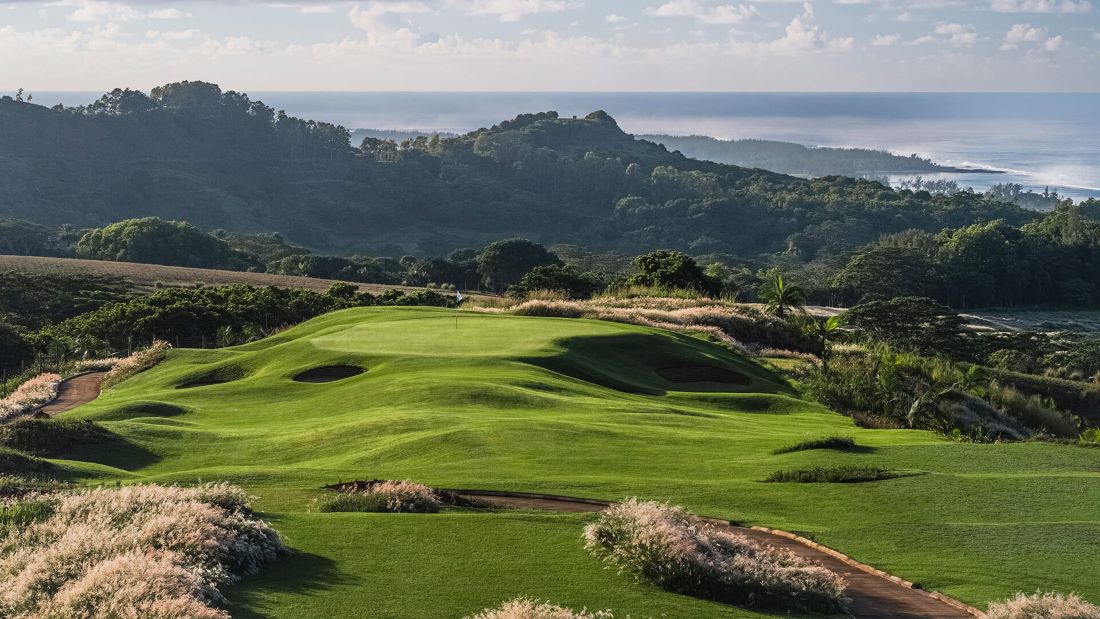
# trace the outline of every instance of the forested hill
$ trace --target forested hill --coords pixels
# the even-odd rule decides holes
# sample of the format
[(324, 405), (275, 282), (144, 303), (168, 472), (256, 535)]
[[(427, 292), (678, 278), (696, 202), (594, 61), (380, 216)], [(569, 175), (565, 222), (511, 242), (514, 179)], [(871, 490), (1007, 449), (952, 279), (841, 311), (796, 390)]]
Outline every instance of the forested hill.
[(330, 252), (443, 254), (452, 249), (510, 235), (522, 235), (545, 243), (566, 242), (597, 248), (640, 251), (659, 246), (698, 253), (719, 252), (745, 256), (788, 251), (805, 259), (862, 245), (888, 232), (917, 228), (933, 231), (1001, 217), (1016, 225), (1033, 219), (1032, 212), (972, 195), (940, 196), (887, 189), (877, 183), (838, 177), (804, 180), (768, 172), (695, 160), (624, 133), (610, 116), (598, 111), (584, 118), (561, 118), (554, 112), (524, 115), (466, 135), (446, 139), (421, 137), (400, 145), (372, 138), (353, 146), (344, 127), (292, 118), (244, 95), (201, 82), (185, 82), (154, 88), (149, 94), (117, 89), (90, 105), (73, 109), (50, 109), (11, 100), (0, 101), (0, 214), (52, 225), (96, 226), (130, 217), (152, 215), (189, 221), (201, 227), (246, 231), (280, 231), (288, 240)]

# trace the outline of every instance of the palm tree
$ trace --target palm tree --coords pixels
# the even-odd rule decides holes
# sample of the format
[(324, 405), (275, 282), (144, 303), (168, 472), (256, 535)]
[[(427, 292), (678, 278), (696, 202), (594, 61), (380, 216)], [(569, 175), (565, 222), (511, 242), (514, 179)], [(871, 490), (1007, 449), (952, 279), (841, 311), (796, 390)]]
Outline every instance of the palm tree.
[(833, 315), (824, 320), (820, 320), (804, 312), (789, 317), (788, 322), (800, 330), (817, 345), (822, 373), (828, 373), (828, 364), (831, 357), (833, 342), (841, 332), (845, 319), (843, 314)]
[(767, 287), (762, 291), (761, 295), (766, 304), (766, 311), (775, 315), (780, 318), (785, 318), (788, 312), (793, 309), (800, 309), (805, 303), (805, 296), (801, 288), (786, 284), (781, 274), (777, 272)]

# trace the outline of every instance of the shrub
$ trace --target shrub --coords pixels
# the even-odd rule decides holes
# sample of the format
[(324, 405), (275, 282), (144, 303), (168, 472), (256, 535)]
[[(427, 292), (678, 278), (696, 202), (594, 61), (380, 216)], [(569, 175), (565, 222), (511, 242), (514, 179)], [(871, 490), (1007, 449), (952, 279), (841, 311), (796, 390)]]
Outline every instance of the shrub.
[(366, 489), (336, 497), (322, 504), (319, 509), (323, 512), (377, 512), (400, 513), (435, 513), (441, 510), (442, 503), (434, 491), (426, 486), (407, 481), (381, 481), (367, 485)]
[(820, 450), (818, 449), (845, 451), (852, 451), (858, 449), (852, 437), (835, 436), (812, 439), (809, 439), (790, 445), (773, 450), (772, 454), (777, 455), (808, 450)]
[(801, 611), (838, 612), (844, 608), (844, 583), (840, 577), (818, 564), (801, 558), (787, 551), (756, 544), (747, 538), (695, 520), (679, 508), (664, 504), (630, 499), (610, 507), (585, 529), (586, 548), (608, 563), (669, 590), (724, 601)]
[(498, 607), (486, 610), (466, 619), (613, 619), (614, 615), (607, 610), (590, 613), (585, 609), (579, 612), (566, 608), (539, 601), (526, 598), (519, 598), (507, 602)]
[(763, 481), (771, 483), (859, 483), (892, 479), (905, 476), (904, 474), (875, 467), (861, 466), (840, 466), (838, 467), (816, 467), (805, 469), (778, 471), (773, 473)]
[(241, 490), (222, 484), (188, 489), (153, 485), (93, 490), (35, 498), (50, 501), (50, 512), (24, 526), (5, 531), (0, 539), (0, 616), (109, 618), (135, 616), (163, 619), (228, 619), (228, 614), (210, 606), (222, 600), (218, 587), (253, 572), (283, 551), (278, 534), (263, 522), (252, 518)]
[(109, 371), (122, 362), (126, 358), (118, 357), (109, 357), (111, 358), (91, 359), (85, 359), (76, 361), (73, 368), (75, 372), (104, 371)]
[(1100, 619), (1100, 608), (1083, 600), (1075, 594), (1042, 593), (1038, 592), (1032, 595), (1018, 594), (1015, 598), (1002, 602), (990, 603), (987, 614), (988, 619)]
[(56, 396), (58, 384), (62, 380), (59, 375), (52, 373), (44, 373), (36, 376), (24, 382), (6, 397), (0, 400), (0, 422), (8, 420), (28, 413), (33, 409), (48, 402)]
[(1100, 446), (1100, 428), (1091, 428), (1081, 433), (1078, 440), (1079, 444), (1090, 446)]
[(1079, 431), (1078, 424), (1064, 413), (1056, 409), (1052, 401), (1037, 394), (1026, 395), (1013, 387), (995, 381), (991, 381), (986, 398), (1008, 415), (1022, 422), (1029, 428), (1061, 438), (1070, 438), (1078, 435)]
[(117, 385), (129, 378), (151, 368), (166, 358), (171, 346), (166, 342), (157, 340), (147, 348), (136, 352), (115, 364), (102, 381), (102, 387), (107, 388)]

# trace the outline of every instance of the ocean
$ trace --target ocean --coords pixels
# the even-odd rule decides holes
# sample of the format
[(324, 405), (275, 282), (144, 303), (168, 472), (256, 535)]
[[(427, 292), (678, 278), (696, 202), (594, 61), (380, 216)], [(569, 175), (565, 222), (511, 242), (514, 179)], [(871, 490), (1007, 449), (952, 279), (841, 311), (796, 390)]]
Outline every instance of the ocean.
[[(613, 115), (625, 131), (638, 134), (705, 135), (724, 139), (751, 138), (781, 140), (816, 146), (879, 148), (903, 155), (915, 153), (947, 166), (1001, 170), (1001, 174), (925, 174), (925, 178), (947, 178), (980, 191), (995, 183), (1014, 182), (1036, 191), (1051, 190), (1075, 200), (1100, 197), (1100, 93), (475, 93), (251, 92), (252, 97), (297, 116), (342, 124), (349, 128), (466, 132), (529, 112), (554, 110), (563, 115), (583, 115), (600, 108)], [(36, 103), (76, 105), (96, 98), (95, 93), (36, 93)]]

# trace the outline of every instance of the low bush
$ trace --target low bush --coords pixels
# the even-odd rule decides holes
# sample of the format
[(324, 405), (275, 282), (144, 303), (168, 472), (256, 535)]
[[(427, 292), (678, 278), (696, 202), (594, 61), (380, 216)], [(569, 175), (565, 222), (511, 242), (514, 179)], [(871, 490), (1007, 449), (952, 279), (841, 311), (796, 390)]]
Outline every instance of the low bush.
[(58, 385), (62, 377), (53, 373), (42, 373), (24, 382), (5, 398), (0, 399), (0, 422), (27, 414), (37, 407), (48, 402), (56, 396)]
[(49, 503), (48, 513), (36, 513), (25, 526), (9, 528), (0, 538), (0, 617), (82, 617), (88, 619), (124, 617), (151, 617), (159, 619), (228, 619), (229, 614), (212, 606), (223, 600), (218, 588), (258, 569), (284, 550), (276, 532), (250, 514), (245, 495), (237, 488), (222, 484), (188, 489), (150, 485), (36, 496), (32, 501)]
[(809, 450), (821, 450), (854, 451), (858, 449), (852, 437), (836, 436), (830, 436), (813, 439), (809, 439), (773, 450), (772, 454), (777, 455)]
[(13, 499), (17, 499), (27, 495), (56, 492), (69, 486), (69, 483), (47, 478), (29, 477), (22, 475), (0, 475), (0, 502)]
[(380, 481), (370, 484), (364, 489), (334, 497), (321, 505), (318, 511), (325, 512), (376, 512), (399, 513), (435, 513), (440, 511), (442, 502), (435, 492), (426, 486), (407, 481)]
[(747, 538), (695, 520), (681, 509), (670, 505), (629, 499), (604, 511), (585, 530), (586, 549), (608, 563), (669, 590), (716, 600), (797, 611), (838, 612), (844, 608), (844, 582), (839, 576), (818, 564), (801, 558), (787, 551), (756, 544)]
[(1044, 593), (1038, 592), (1032, 595), (1018, 594), (1015, 598), (1002, 602), (990, 603), (987, 614), (987, 619), (1100, 619), (1100, 608), (1083, 600), (1075, 594)]
[(1090, 446), (1100, 446), (1100, 428), (1091, 428), (1081, 433), (1078, 439), (1078, 442), (1083, 445)]
[(105, 440), (111, 436), (110, 432), (101, 426), (90, 421), (56, 420), (21, 418), (0, 427), (0, 446), (27, 452), (39, 456), (54, 456), (80, 445)]
[(151, 368), (165, 359), (171, 347), (167, 342), (157, 340), (147, 348), (136, 352), (115, 364), (102, 381), (102, 388), (115, 386), (129, 378)]
[(117, 365), (125, 360), (125, 358), (119, 357), (108, 357), (110, 358), (90, 359), (83, 359), (75, 362), (73, 368), (75, 372), (104, 371), (109, 371)]
[(526, 598), (519, 598), (507, 602), (498, 607), (486, 610), (466, 619), (613, 619), (614, 615), (608, 610), (591, 613), (586, 610), (577, 611), (543, 602)]
[(863, 466), (840, 466), (838, 467), (816, 467), (805, 469), (778, 471), (773, 473), (763, 481), (770, 483), (860, 483), (892, 479), (905, 476), (904, 474), (875, 467)]

